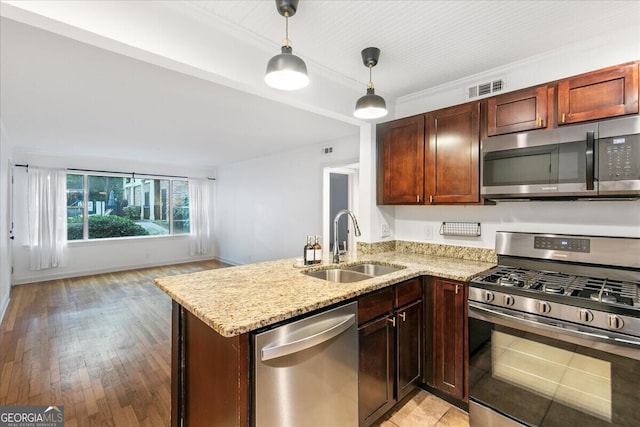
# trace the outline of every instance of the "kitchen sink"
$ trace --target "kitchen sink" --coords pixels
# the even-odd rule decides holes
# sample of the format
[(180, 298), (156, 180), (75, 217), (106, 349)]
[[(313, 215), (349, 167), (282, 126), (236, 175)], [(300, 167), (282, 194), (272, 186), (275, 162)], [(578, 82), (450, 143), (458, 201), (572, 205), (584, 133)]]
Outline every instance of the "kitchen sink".
[(313, 277), (333, 282), (342, 283), (349, 283), (364, 280), (398, 271), (405, 267), (393, 267), (384, 265), (369, 263), (363, 263), (339, 268), (335, 268), (306, 272), (305, 274)]
[(326, 269), (322, 270), (307, 272), (304, 274), (321, 279), (333, 282), (344, 283), (348, 283), (355, 282), (372, 278), (373, 276), (365, 274), (355, 271), (343, 269)]
[(369, 263), (361, 263), (363, 264), (351, 265), (353, 266), (342, 267), (346, 270), (358, 272), (371, 276), (375, 277), (396, 272), (406, 267), (394, 267), (385, 265)]

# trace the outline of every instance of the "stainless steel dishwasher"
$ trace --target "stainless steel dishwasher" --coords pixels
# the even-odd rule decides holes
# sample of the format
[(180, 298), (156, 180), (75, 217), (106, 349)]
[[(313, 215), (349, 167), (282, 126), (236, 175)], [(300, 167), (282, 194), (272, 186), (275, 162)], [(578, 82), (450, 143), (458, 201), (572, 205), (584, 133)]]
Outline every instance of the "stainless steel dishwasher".
[(286, 427), (313, 426), (352, 427), (358, 425), (358, 374), (357, 301), (254, 335), (254, 356), (255, 376), (254, 394), (256, 427)]

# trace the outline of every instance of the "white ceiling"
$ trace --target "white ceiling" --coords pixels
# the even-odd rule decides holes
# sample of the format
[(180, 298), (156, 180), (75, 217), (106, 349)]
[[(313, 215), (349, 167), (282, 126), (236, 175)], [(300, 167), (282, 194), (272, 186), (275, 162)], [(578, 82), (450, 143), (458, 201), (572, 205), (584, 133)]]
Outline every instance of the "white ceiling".
[[(140, 158), (155, 162), (188, 164), (204, 168), (357, 135), (357, 122), (347, 116), (359, 93), (364, 93), (369, 75), (360, 58), (360, 50), (370, 45), (381, 48), (381, 59), (372, 76), (377, 90), (391, 106), (397, 98), (572, 45), (618, 28), (639, 25), (640, 1), (301, 1), (296, 15), (288, 21), (294, 52), (305, 60), (313, 79), (307, 95), (281, 94), (265, 88), (261, 78), (268, 57), (277, 53), (284, 34), (284, 20), (276, 11), (274, 1), (122, 2), (112, 8), (118, 12), (146, 13), (151, 21), (156, 13), (159, 27), (165, 14), (185, 32), (204, 33), (207, 27), (238, 41), (237, 46), (226, 46), (231, 53), (214, 50), (214, 35), (211, 40), (211, 58), (206, 58), (206, 44), (176, 46), (184, 56), (191, 55), (190, 67), (204, 72), (180, 72), (180, 66), (158, 66), (167, 39), (126, 27), (125, 15), (120, 26), (116, 19), (95, 25), (87, 20), (83, 30), (101, 35), (101, 43), (75, 30), (82, 25), (67, 20), (66, 25), (39, 25), (45, 12), (17, 2), (3, 2), (0, 41), (0, 116), (10, 144), (21, 150), (41, 151), (64, 155), (99, 155), (112, 158)], [(104, 39), (112, 38), (120, 44), (133, 43), (116, 37), (126, 29), (142, 43), (124, 56), (125, 49), (104, 49)], [(330, 111), (331, 102), (343, 102), (336, 94), (343, 94), (350, 105)], [(158, 44), (154, 61), (139, 46)], [(89, 9), (90, 2), (67, 2), (64, 7)], [(232, 69), (216, 79), (216, 66)], [(198, 58), (211, 61), (211, 68), (198, 64)], [(176, 44), (184, 34), (168, 34)], [(76, 20), (82, 11), (69, 9)], [(61, 19), (51, 11), (49, 21)]]

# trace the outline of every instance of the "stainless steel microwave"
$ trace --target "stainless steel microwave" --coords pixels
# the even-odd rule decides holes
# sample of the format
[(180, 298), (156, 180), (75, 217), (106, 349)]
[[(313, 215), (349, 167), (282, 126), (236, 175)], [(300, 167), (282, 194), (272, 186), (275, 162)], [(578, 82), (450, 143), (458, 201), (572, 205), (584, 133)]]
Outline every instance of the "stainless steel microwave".
[(488, 199), (547, 199), (551, 198), (584, 199), (607, 197), (640, 198), (640, 116), (629, 116), (622, 118), (558, 128), (497, 136), (484, 139), (481, 146), (481, 195)]

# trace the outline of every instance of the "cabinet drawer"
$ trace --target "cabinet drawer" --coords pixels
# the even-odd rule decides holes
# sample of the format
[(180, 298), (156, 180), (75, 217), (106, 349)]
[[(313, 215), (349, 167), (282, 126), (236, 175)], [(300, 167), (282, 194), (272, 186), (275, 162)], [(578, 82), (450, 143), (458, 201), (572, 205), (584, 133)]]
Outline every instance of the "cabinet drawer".
[(393, 310), (393, 287), (387, 288), (365, 296), (358, 300), (358, 324), (360, 325), (372, 319), (390, 312)]
[(422, 278), (416, 278), (409, 281), (398, 284), (395, 288), (395, 307), (399, 307), (422, 298)]

